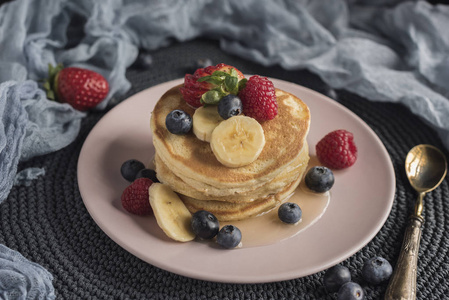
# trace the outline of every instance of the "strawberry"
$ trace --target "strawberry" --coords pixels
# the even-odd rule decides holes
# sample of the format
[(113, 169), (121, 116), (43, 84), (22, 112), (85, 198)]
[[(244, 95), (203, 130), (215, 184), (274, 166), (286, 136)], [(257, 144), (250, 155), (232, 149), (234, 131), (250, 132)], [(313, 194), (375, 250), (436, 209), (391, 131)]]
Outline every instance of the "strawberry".
[(244, 83), (244, 76), (240, 71), (233, 67), (223, 63), (220, 64), (197, 69), (193, 74), (186, 74), (184, 80), (184, 84), (180, 89), (184, 99), (187, 103), (196, 108), (201, 107), (204, 103), (211, 104), (217, 104), (221, 98), (229, 94), (237, 94), (240, 86)]
[(152, 213), (152, 210), (149, 201), (149, 193), (148, 188), (152, 185), (153, 181), (147, 178), (138, 178), (129, 185), (123, 192), (121, 196), (121, 202), (124, 209), (129, 212), (133, 214), (140, 215), (148, 215)]
[(335, 169), (343, 169), (352, 166), (356, 162), (357, 158), (357, 148), (354, 142), (353, 135), (352, 133), (343, 129), (330, 132), (319, 141), (316, 146), (316, 153), (318, 158), (321, 163), (330, 168)]
[(56, 68), (49, 64), (49, 77), (44, 86), (47, 91), (47, 97), (50, 99), (69, 104), (76, 109), (81, 111), (85, 111), (94, 107), (104, 100), (109, 91), (109, 86), (107, 80), (101, 75), (93, 71), (85, 69), (73, 67), (64, 68), (60, 63)]
[(255, 75), (248, 79), (245, 86), (238, 95), (242, 101), (243, 111), (245, 115), (253, 118), (259, 121), (265, 121), (273, 119), (278, 114), (278, 107), (276, 99), (275, 89), (273, 83), (268, 78)]

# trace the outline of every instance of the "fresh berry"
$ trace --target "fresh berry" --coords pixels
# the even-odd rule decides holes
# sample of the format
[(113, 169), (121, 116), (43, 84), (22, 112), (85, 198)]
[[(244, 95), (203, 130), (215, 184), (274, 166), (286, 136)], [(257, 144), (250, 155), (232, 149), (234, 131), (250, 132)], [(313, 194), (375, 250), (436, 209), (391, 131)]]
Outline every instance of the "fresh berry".
[(242, 103), (239, 97), (235, 95), (231, 94), (228, 95), (222, 98), (218, 104), (218, 112), (220, 116), (224, 119), (227, 119), (233, 116), (241, 115), (242, 111)]
[(233, 225), (224, 225), (220, 230), (217, 235), (217, 243), (221, 246), (228, 249), (233, 248), (234, 248), (240, 244), (242, 237), (241, 231), (235, 226)]
[(133, 214), (140, 215), (149, 215), (152, 211), (149, 201), (149, 188), (153, 182), (149, 179), (145, 178), (138, 178), (126, 188), (123, 192), (121, 196), (121, 202), (124, 209), (129, 212)]
[(373, 257), (365, 262), (362, 269), (362, 277), (368, 282), (376, 285), (389, 279), (392, 274), (393, 270), (391, 264), (385, 259), (381, 257)]
[(185, 101), (192, 106), (196, 108), (201, 107), (204, 103), (211, 104), (217, 104), (220, 99), (226, 95), (231, 93), (233, 94), (237, 94), (241, 85), (243, 83), (244, 75), (237, 69), (229, 65), (221, 63), (217, 65), (197, 69), (193, 74), (186, 74), (184, 80), (184, 85), (179, 89)]
[(243, 113), (247, 116), (251, 117), (259, 121), (264, 121), (274, 119), (278, 112), (278, 107), (276, 99), (275, 89), (273, 83), (268, 78), (254, 75), (246, 82), (246, 86), (238, 94), (241, 99), (243, 106)]
[(281, 221), (285, 223), (292, 224), (294, 224), (301, 220), (302, 215), (302, 211), (300, 207), (295, 203), (290, 202), (286, 202), (281, 205), (278, 210), (278, 216)]
[(192, 229), (196, 236), (205, 239), (211, 239), (217, 235), (219, 231), (219, 222), (217, 218), (213, 214), (205, 210), (201, 210), (194, 213), (192, 217), (191, 222)]
[(174, 134), (184, 134), (190, 131), (192, 127), (192, 119), (190, 115), (184, 111), (182, 110), (177, 109), (172, 111), (166, 116), (166, 120), (165, 124), (168, 131)]
[(197, 69), (204, 68), (214, 65), (211, 59), (207, 58), (202, 58), (196, 60), (188, 66), (186, 71), (189, 73), (194, 73)]
[(144, 70), (150, 68), (153, 63), (153, 59), (151, 54), (146, 52), (139, 52), (138, 56), (136, 59), (136, 60), (133, 65), (134, 66), (137, 68)]
[(122, 164), (120, 169), (122, 177), (125, 179), (130, 182), (133, 182), (137, 177), (138, 172), (145, 168), (144, 164), (138, 160), (134, 159), (129, 159)]
[(49, 77), (44, 86), (47, 91), (47, 97), (50, 99), (69, 104), (74, 108), (81, 111), (85, 111), (96, 106), (105, 99), (109, 91), (109, 86), (107, 81), (103, 76), (96, 72), (82, 68), (70, 67), (64, 68), (60, 63), (57, 67), (49, 66)]
[(139, 170), (135, 178), (146, 178), (150, 179), (154, 182), (159, 182), (158, 177), (157, 179), (156, 173), (154, 170), (146, 168)]
[(305, 177), (305, 183), (308, 188), (313, 191), (319, 193), (323, 193), (331, 189), (334, 183), (334, 177), (333, 173), (329, 168), (322, 166), (315, 166), (310, 168)]
[(323, 280), (324, 285), (327, 291), (331, 293), (336, 292), (339, 290), (342, 285), (346, 283), (351, 281), (351, 274), (348, 268), (342, 265), (335, 265), (327, 270), (324, 275)]
[(316, 153), (318, 158), (321, 163), (330, 168), (335, 169), (343, 169), (352, 166), (356, 162), (357, 156), (357, 148), (354, 141), (353, 134), (347, 130), (341, 129), (330, 132), (319, 141), (316, 146)]
[(364, 291), (360, 285), (354, 282), (348, 282), (344, 284), (343, 284), (338, 291), (337, 298), (337, 300), (359, 300), (364, 299)]

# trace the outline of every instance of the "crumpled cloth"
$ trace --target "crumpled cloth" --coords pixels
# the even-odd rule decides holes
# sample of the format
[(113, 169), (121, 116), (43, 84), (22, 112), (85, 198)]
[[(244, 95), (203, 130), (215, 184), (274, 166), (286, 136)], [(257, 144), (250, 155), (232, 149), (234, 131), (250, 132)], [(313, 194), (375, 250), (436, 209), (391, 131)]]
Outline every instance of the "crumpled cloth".
[[(184, 41), (202, 36), (219, 39), (224, 50), (267, 66), (278, 64), (287, 69), (307, 69), (319, 75), (331, 88), (345, 89), (371, 100), (398, 102), (408, 107), (438, 131), (445, 145), (449, 148), (449, 63), (449, 33), (446, 29), (449, 24), (449, 5), (432, 5), (424, 1), (380, 1), (327, 0), (241, 1), (235, 0), (219, 1), (203, 0), (181, 1), (129, 1), (119, 0), (97, 1), (23, 0), (4, 4), (0, 9), (0, 81), (40, 80), (46, 77), (48, 64), (85, 67), (101, 73), (109, 81), (111, 89), (107, 97), (97, 108), (104, 109), (113, 97), (122, 95), (131, 87), (125, 76), (125, 71), (136, 59), (139, 47), (150, 51), (168, 45), (173, 39)], [(33, 152), (34, 142), (48, 143), (42, 152), (53, 152), (65, 144), (36, 139), (20, 151), (21, 161), (40, 154)], [(75, 133), (79, 128), (79, 115), (72, 112), (48, 120), (51, 126), (70, 121)], [(1, 94), (8, 95), (2, 86)], [(28, 129), (29, 134), (38, 128)], [(22, 137), (18, 135), (15, 139), (19, 141)], [(77, 134), (71, 134), (72, 141)], [(0, 194), (0, 202), (5, 196)], [(7, 169), (14, 170), (11, 165)]]
[[(84, 115), (67, 105), (48, 101), (36, 83), (46, 77), (48, 64), (84, 67), (98, 72), (105, 76), (111, 87), (108, 96), (96, 109), (104, 109), (113, 98), (124, 94), (131, 87), (124, 72), (136, 59), (139, 49), (154, 50), (170, 44), (173, 40), (184, 41), (200, 37), (218, 39), (223, 50), (267, 66), (278, 64), (286, 69), (308, 69), (322, 78), (331, 88), (348, 90), (371, 100), (401, 103), (423, 119), (439, 133), (444, 144), (449, 149), (449, 25), (449, 5), (432, 5), (424, 1), (314, 0), (264, 0), (222, 0), (160, 1), (126, 0), (17, 0), (0, 6), (0, 204), (7, 196), (16, 176), (18, 162), (60, 149), (75, 139), (80, 127), (80, 122)], [(42, 169), (37, 168), (21, 174), (15, 183), (22, 184), (45, 173)]]
[(26, 300), (43, 299), (50, 300), (56, 298), (53, 285), (51, 284), (53, 277), (51, 273), (50, 273), (39, 265), (28, 260), (16, 251), (11, 250), (3, 245), (0, 245), (0, 299), (17, 300)]

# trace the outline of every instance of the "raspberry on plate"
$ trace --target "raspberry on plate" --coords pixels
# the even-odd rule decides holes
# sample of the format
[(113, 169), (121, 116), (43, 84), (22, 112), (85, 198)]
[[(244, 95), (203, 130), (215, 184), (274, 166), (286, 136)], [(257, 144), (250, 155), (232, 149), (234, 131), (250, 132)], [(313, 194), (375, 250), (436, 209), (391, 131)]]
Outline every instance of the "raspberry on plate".
[(149, 193), (148, 189), (153, 184), (152, 180), (145, 178), (138, 178), (126, 188), (123, 192), (121, 196), (121, 202), (124, 209), (129, 212), (133, 214), (140, 215), (147, 215), (153, 213), (149, 201)]
[(329, 133), (318, 142), (316, 146), (316, 154), (320, 162), (326, 166), (332, 169), (343, 169), (352, 166), (356, 162), (357, 158), (357, 148), (354, 141), (353, 134), (348, 131), (343, 129), (339, 129)]
[(277, 115), (278, 109), (274, 85), (268, 78), (255, 75), (248, 79), (245, 87), (238, 94), (242, 101), (243, 109), (243, 113), (247, 116), (251, 117), (259, 121), (264, 121), (273, 119)]

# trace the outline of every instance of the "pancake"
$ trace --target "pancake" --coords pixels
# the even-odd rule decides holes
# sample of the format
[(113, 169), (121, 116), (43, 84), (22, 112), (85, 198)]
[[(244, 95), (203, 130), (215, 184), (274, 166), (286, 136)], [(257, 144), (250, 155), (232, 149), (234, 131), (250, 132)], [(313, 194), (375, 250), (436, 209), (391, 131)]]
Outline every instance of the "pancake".
[(272, 180), (261, 186), (256, 189), (252, 189), (246, 192), (237, 193), (232, 189), (217, 190), (217, 188), (211, 186), (207, 189), (201, 190), (196, 189), (190, 185), (181, 178), (175, 175), (161, 160), (157, 154), (155, 157), (154, 162), (158, 178), (162, 182), (171, 186), (175, 192), (200, 200), (214, 200), (231, 202), (235, 203), (242, 202), (250, 202), (256, 199), (267, 197), (268, 195), (277, 193), (301, 175), (303, 165), (307, 166), (309, 158), (307, 143), (306, 143), (300, 156), (297, 158), (277, 176)]
[(275, 208), (286, 201), (291, 196), (298, 186), (302, 179), (304, 173), (307, 167), (307, 165), (300, 167), (303, 169), (300, 176), (282, 190), (274, 195), (270, 195), (267, 197), (250, 202), (232, 203), (223, 201), (207, 200), (199, 200), (184, 195), (180, 195), (181, 200), (183, 201), (187, 208), (192, 214), (200, 210), (205, 210), (210, 212), (216, 216), (219, 221), (235, 221), (257, 216), (267, 212)]
[(165, 127), (165, 116), (174, 109), (181, 109), (193, 116), (194, 110), (183, 99), (179, 89), (181, 85), (171, 89), (164, 94), (155, 106), (151, 118), (151, 127), (153, 134), (153, 143), (157, 154), (166, 167), (178, 177), (198, 185), (194, 188), (206, 189), (210, 186), (223, 190), (230, 188), (237, 192), (247, 192), (251, 189), (255, 189), (272, 180), (299, 157), (303, 148), (310, 124), (310, 112), (307, 106), (297, 97), (284, 91), (276, 89), (276, 93), (278, 105), (278, 114), (273, 120), (261, 122), (266, 141), (265, 146), (257, 160), (248, 165), (236, 168), (230, 168), (223, 165), (216, 159), (210, 147), (209, 143), (198, 140), (192, 132), (182, 135), (171, 134)]

